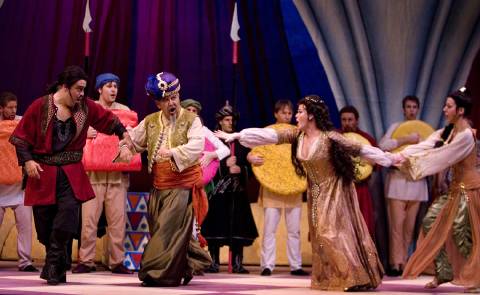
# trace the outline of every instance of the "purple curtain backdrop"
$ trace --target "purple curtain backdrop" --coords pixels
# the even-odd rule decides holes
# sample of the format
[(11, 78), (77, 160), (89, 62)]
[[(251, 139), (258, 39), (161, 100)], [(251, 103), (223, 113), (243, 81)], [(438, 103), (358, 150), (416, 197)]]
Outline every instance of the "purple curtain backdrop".
[[(147, 74), (169, 71), (179, 76), (182, 86), (181, 98), (195, 98), (207, 107), (202, 114), (208, 126), (214, 127), (214, 114), (232, 94), (233, 68), (231, 61), (232, 42), (229, 35), (233, 11), (234, 0), (200, 1), (178, 0), (139, 1), (125, 0), (89, 0), (92, 19), (90, 25), (92, 29), (88, 72), (89, 76), (88, 95), (94, 98), (98, 96), (93, 88), (95, 76), (103, 72), (115, 72), (122, 80), (118, 99), (136, 110), (141, 118), (156, 110), (152, 100), (146, 96), (144, 86)], [(82, 27), (86, 0), (66, 1), (24, 0), (20, 1), (6, 0), (0, 10), (0, 36), (2, 43), (0, 62), (2, 70), (0, 74), (0, 91), (12, 91), (20, 98), (19, 113), (23, 113), (33, 99), (44, 94), (46, 88), (67, 65), (84, 65), (84, 33)]]
[(136, 110), (141, 114), (148, 114), (154, 109), (152, 101), (146, 96), (144, 86), (147, 74), (168, 71), (175, 74), (179, 77), (182, 89), (181, 98), (193, 98), (198, 100), (205, 106), (201, 114), (209, 127), (213, 127), (213, 120), (215, 111), (222, 106), (225, 97), (230, 95), (232, 86), (231, 41), (229, 35), (230, 27), (233, 11), (233, 1), (190, 1), (186, 0), (170, 1), (148, 1), (144, 0), (134, 2), (134, 9), (137, 15), (132, 36), (131, 71), (133, 84), (129, 94)]
[(13, 91), (19, 98), (19, 114), (23, 113), (28, 105), (36, 98), (44, 94), (48, 84), (54, 81), (58, 73), (67, 65), (74, 64), (83, 65), (83, 40), (82, 21), (85, 1), (39, 0), (26, 0), (18, 1), (6, 0), (0, 10), (0, 38), (2, 42), (0, 58), (0, 91)]

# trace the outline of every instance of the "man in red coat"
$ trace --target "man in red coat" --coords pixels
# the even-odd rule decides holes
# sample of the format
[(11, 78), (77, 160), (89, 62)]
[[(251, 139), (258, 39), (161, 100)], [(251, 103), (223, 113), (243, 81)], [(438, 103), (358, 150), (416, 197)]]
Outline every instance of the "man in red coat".
[(15, 145), (19, 163), (27, 173), (25, 196), (25, 205), (33, 206), (33, 211), (38, 239), (46, 248), (46, 261), (40, 277), (46, 280), (48, 284), (55, 285), (66, 280), (65, 273), (66, 245), (78, 228), (79, 222), (79, 210), (82, 203), (95, 197), (94, 193), (81, 161), (89, 125), (101, 132), (108, 134), (114, 134), (125, 139), (127, 148), (133, 148), (130, 138), (124, 127), (116, 116), (93, 101), (83, 96), (88, 77), (80, 67), (70, 65), (58, 77), (57, 81), (48, 89), (48, 94), (35, 100), (29, 107), (10, 138), (10, 142)]
[[(359, 182), (355, 182), (355, 186), (361, 212), (364, 218), (370, 234), (374, 239), (375, 233), (375, 222), (373, 206), (372, 201), (372, 197), (369, 188), (369, 184), (368, 184), (370, 177), (369, 177)], [(368, 140), (372, 146), (378, 146), (375, 140), (372, 136), (358, 128), (359, 114), (356, 108), (352, 106), (344, 106), (340, 111), (340, 116), (342, 129), (341, 132), (343, 133), (350, 132), (354, 132), (360, 135)]]

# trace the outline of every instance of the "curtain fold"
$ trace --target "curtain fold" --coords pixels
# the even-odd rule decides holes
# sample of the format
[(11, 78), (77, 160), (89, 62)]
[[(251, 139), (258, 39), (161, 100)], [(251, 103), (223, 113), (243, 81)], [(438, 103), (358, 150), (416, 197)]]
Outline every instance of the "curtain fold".
[(86, 0), (72, 1), (49, 1), (47, 6), (43, 0), (25, 0), (23, 1), (5, 1), (0, 9), (0, 39), (2, 43), (0, 50), (0, 91), (12, 91), (19, 97), (19, 110), (25, 110), (34, 99), (45, 94), (47, 85), (55, 80), (58, 73), (63, 69), (66, 64), (83, 65), (83, 34), (82, 27), (83, 13)]
[(408, 0), (404, 1), (386, 0), (371, 1), (293, 0), (310, 34), (326, 72), (338, 106), (352, 104), (359, 110), (361, 127), (379, 138), (391, 123), (402, 120), (401, 100), (405, 95), (412, 94), (419, 96), (421, 100), (421, 118), (435, 127), (441, 126), (443, 102), (447, 93), (462, 86), (466, 80), (470, 66), (479, 47), (479, 37), (478, 32), (480, 12), (480, 1), (450, 1)]

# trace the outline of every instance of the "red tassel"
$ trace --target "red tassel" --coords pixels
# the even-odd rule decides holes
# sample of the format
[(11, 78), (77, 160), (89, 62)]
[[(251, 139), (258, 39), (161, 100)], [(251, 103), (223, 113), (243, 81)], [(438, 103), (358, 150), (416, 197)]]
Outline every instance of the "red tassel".
[(198, 234), (198, 240), (200, 244), (201, 247), (203, 248), (208, 245), (208, 244), (205, 238), (200, 234)]

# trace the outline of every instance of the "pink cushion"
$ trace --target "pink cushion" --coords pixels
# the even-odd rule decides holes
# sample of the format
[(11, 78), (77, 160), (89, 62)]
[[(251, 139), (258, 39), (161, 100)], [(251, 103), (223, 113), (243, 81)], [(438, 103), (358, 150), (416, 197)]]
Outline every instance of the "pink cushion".
[[(114, 163), (112, 162), (114, 158), (118, 153), (119, 138), (115, 135), (109, 135), (98, 133), (96, 137), (92, 139), (88, 139), (84, 148), (83, 160), (82, 161), (86, 171), (140, 171), (142, 167), (140, 154), (136, 154), (132, 159), (130, 163)], [(137, 112), (126, 110), (112, 110), (113, 113), (118, 116), (123, 125), (126, 126), (135, 127), (138, 123)]]

